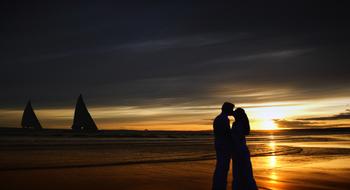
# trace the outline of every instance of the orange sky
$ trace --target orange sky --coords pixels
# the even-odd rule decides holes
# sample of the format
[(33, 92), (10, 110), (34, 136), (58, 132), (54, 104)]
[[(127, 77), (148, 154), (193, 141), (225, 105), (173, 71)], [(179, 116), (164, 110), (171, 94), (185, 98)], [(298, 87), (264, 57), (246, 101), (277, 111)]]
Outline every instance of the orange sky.
[[(211, 124), (212, 120), (220, 111), (220, 105), (199, 106), (183, 105), (178, 106), (154, 107), (119, 106), (107, 107), (90, 107), (89, 110), (98, 125), (99, 129), (131, 129), (142, 130), (146, 129), (151, 130), (208, 130), (212, 128)], [(319, 117), (330, 116), (345, 112), (350, 107), (345, 103), (350, 101), (350, 97), (340, 97), (338, 98), (292, 101), (265, 102), (246, 104), (236, 104), (236, 106), (245, 108), (251, 122), (252, 129), (260, 130), (265, 129), (294, 128), (293, 122), (300, 118)], [(44, 128), (70, 128), (74, 111), (74, 108), (40, 109), (35, 109), (34, 105), (35, 111)], [(8, 109), (2, 109), (0, 112), (1, 126), (8, 127), (19, 127), (22, 110)], [(334, 120), (330, 119), (319, 121), (311, 121), (314, 123), (302, 123), (298, 122), (298, 127), (309, 126), (330, 126), (345, 125), (350, 123), (348, 119), (338, 119)]]

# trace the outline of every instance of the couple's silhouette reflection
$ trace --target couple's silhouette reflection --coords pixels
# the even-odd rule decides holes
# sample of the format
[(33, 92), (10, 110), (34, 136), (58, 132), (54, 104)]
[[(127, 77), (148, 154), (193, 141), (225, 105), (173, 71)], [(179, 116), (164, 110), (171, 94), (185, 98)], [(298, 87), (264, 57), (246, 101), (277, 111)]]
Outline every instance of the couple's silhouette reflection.
[[(250, 153), (246, 143), (246, 139), (245, 136), (249, 134), (250, 130), (249, 120), (243, 108), (238, 108), (233, 111), (235, 105), (226, 101), (222, 106), (222, 111), (214, 120), (213, 124), (215, 140), (216, 158), (216, 166), (213, 178), (213, 183), (212, 190), (226, 190), (227, 182), (227, 177), (230, 167), (230, 162), (232, 159), (232, 173), (233, 177), (232, 186), (232, 190), (256, 190), (258, 189), (253, 175), (252, 166), (250, 158)], [(236, 119), (231, 128), (230, 123), (229, 116), (232, 116)]]

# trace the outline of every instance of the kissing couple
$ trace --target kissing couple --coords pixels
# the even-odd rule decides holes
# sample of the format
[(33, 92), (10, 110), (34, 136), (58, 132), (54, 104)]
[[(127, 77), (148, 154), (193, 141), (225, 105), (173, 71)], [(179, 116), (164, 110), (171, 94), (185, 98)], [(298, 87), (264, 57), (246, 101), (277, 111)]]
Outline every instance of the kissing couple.
[[(221, 113), (214, 119), (213, 126), (215, 139), (216, 161), (216, 166), (213, 178), (212, 190), (226, 190), (227, 182), (227, 177), (230, 167), (230, 162), (232, 159), (232, 173), (233, 177), (232, 186), (232, 190), (258, 190), (253, 174), (251, 161), (250, 158), (250, 153), (247, 145), (245, 136), (249, 135), (250, 129), (249, 119), (243, 108), (238, 108), (234, 110), (235, 106), (229, 102), (225, 102), (222, 106)], [(231, 128), (229, 116), (233, 116), (235, 120)]]

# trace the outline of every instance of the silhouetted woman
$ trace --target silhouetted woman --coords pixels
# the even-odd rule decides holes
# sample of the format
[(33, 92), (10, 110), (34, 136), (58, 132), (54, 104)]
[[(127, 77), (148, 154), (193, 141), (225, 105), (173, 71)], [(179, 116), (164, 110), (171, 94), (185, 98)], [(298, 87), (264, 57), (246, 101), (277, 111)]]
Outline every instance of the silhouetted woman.
[(232, 137), (233, 149), (232, 158), (233, 162), (232, 165), (233, 169), (232, 170), (233, 175), (232, 190), (258, 190), (253, 174), (252, 166), (250, 158), (250, 153), (247, 145), (245, 136), (249, 135), (250, 127), (249, 120), (243, 108), (237, 108), (234, 112), (233, 116), (235, 117), (235, 121), (232, 127)]

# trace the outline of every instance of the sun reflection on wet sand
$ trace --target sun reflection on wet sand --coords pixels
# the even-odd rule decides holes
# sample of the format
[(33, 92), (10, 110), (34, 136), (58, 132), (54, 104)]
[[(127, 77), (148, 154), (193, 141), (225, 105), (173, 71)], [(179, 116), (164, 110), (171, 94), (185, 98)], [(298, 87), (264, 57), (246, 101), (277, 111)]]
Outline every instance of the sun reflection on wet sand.
[(278, 177), (277, 173), (274, 171), (272, 171), (269, 176), (270, 180), (271, 178), (270, 183), (277, 183)]
[(275, 169), (277, 165), (277, 156), (275, 154), (276, 148), (276, 144), (274, 140), (274, 136), (272, 134), (270, 137), (270, 141), (268, 146), (270, 147), (271, 156), (268, 156), (267, 158), (268, 166), (270, 170), (269, 176), (271, 184), (272, 183), (277, 183), (278, 178), (278, 174), (277, 174)]
[(269, 168), (274, 169), (276, 167), (277, 161), (276, 156), (270, 156), (268, 157), (269, 161), (268, 159), (269, 167)]

